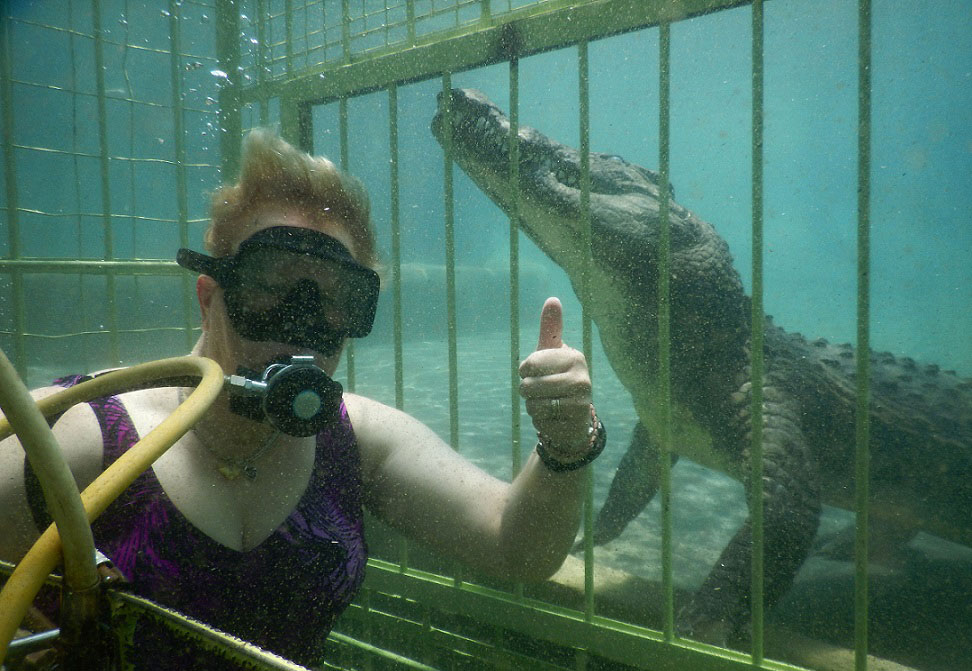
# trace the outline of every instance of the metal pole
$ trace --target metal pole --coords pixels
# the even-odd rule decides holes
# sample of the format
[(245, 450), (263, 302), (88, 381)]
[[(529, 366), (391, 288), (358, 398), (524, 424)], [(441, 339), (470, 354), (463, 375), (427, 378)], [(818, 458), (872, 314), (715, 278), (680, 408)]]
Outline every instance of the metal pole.
[(752, 267), (753, 284), (751, 308), (751, 450), (750, 454), (752, 551), (751, 566), (751, 601), (752, 653), (754, 666), (762, 663), (764, 652), (764, 541), (762, 412), (764, 363), (763, 354), (764, 327), (763, 290), (763, 76), (764, 72), (763, 33), (763, 0), (754, 0), (752, 11)]
[(855, 547), (855, 670), (865, 671), (867, 667), (868, 629), (868, 542), (869, 464), (869, 401), (870, 348), (869, 344), (870, 266), (870, 184), (871, 102), (871, 0), (859, 0), (859, 36), (858, 75), (859, 79), (858, 160), (858, 205), (857, 240), (858, 244), (857, 347), (856, 365), (857, 377), (855, 476), (856, 530)]
[(671, 466), (671, 384), (670, 363), (671, 357), (670, 310), (670, 187), (670, 104), (671, 50), (670, 23), (661, 23), (659, 27), (659, 215), (660, 224), (658, 291), (658, 403), (660, 496), (662, 531), (662, 578), (664, 597), (664, 639), (669, 642), (674, 639), (674, 599), (672, 555)]

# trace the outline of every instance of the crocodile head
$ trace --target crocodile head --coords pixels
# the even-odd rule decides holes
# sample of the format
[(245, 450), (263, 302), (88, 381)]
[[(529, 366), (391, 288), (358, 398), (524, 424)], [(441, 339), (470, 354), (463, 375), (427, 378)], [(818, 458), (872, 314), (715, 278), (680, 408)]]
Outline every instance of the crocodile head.
[[(644, 389), (656, 370), (658, 255), (660, 235), (660, 180), (658, 174), (609, 154), (589, 152), (589, 218), (582, 203), (580, 152), (526, 126), (518, 128), (518, 181), (511, 181), (509, 156), (510, 122), (504, 113), (478, 90), (453, 90), (439, 95), (439, 110), (432, 122), (432, 132), (441, 145), (451, 148), (454, 161), (508, 216), (516, 216), (521, 229), (555, 262), (565, 270), (578, 296), (583, 299), (582, 279), (590, 249), (589, 313), (599, 328), (601, 341), (616, 372), (635, 396)], [(679, 334), (672, 353), (695, 378), (699, 376), (698, 363), (708, 354), (711, 361), (727, 361), (714, 348), (737, 348), (747, 328), (745, 298), (727, 246), (711, 226), (669, 199), (673, 331)], [(586, 244), (588, 219), (590, 223), (590, 245)]]
[[(509, 118), (478, 90), (456, 89), (449, 96), (450, 122), (447, 131), (444, 94), (439, 94), (439, 111), (432, 123), (432, 132), (441, 144), (451, 142), (454, 159), (469, 177), (509, 216), (516, 206), (522, 230), (573, 279), (580, 276), (585, 261), (586, 222), (581, 201), (581, 158), (578, 150), (555, 141), (530, 127), (519, 127), (519, 182), (515, 190), (511, 185), (509, 163)], [(591, 252), (596, 265), (611, 267), (617, 273), (619, 264), (625, 267), (632, 263), (632, 242), (638, 251), (640, 266), (653, 265), (649, 257), (656, 245), (658, 226), (644, 226), (646, 217), (658, 220), (659, 175), (613, 155), (590, 152), (590, 204), (592, 236)]]

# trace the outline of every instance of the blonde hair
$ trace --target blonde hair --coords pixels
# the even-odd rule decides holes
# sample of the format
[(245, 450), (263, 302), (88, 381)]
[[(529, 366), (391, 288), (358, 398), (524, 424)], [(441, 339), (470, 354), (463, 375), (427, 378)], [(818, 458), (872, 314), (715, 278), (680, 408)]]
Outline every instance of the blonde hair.
[(257, 129), (250, 132), (243, 141), (240, 178), (236, 184), (226, 185), (214, 192), (211, 201), (211, 222), (204, 239), (206, 248), (214, 257), (232, 254), (239, 243), (248, 237), (256, 222), (253, 216), (256, 210), (268, 205), (295, 208), (308, 216), (313, 226), (322, 227), (324, 221), (338, 218), (354, 242), (353, 253), (359, 262), (369, 267), (378, 265), (367, 193), (359, 180), (344, 172), (323, 156), (315, 157), (297, 149), (268, 129)]

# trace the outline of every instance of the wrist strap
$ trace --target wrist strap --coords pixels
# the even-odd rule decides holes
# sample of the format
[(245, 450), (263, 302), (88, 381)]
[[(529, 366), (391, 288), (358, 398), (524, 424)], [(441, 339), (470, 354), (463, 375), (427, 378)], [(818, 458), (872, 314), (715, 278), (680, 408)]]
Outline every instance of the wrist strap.
[(546, 467), (553, 472), (567, 472), (579, 469), (593, 462), (604, 450), (606, 443), (606, 430), (603, 424), (595, 414), (592, 419), (594, 423), (591, 429), (591, 438), (587, 452), (577, 460), (565, 463), (553, 457), (550, 453), (549, 449), (544, 443), (542, 436), (538, 432), (538, 441), (536, 445), (536, 451), (539, 457)]

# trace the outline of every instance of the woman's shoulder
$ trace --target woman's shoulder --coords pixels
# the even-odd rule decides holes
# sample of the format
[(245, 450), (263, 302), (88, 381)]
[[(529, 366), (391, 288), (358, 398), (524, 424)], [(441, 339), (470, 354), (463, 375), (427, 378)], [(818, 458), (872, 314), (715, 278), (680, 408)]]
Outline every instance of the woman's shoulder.
[[(67, 451), (74, 450), (96, 457), (100, 465), (105, 430), (117, 435), (121, 431), (135, 439), (139, 436), (144, 436), (169, 415), (178, 406), (177, 391), (171, 388), (159, 388), (134, 391), (100, 397), (86, 402), (78, 402), (62, 413), (57, 419), (53, 427), (55, 435)], [(53, 385), (37, 389), (32, 392), (37, 399), (51, 395), (90, 378), (92, 376), (67, 376), (57, 379)]]
[(116, 397), (123, 406), (133, 424), (138, 435), (143, 437), (160, 424), (173, 412), (178, 408), (182, 401), (178, 388), (168, 387), (158, 387), (126, 392)]
[(373, 440), (385, 438), (396, 430), (413, 426), (422, 426), (420, 422), (402, 411), (376, 400), (350, 392), (345, 392), (343, 398), (351, 423), (360, 442), (363, 438)]
[(361, 457), (362, 467), (366, 482), (379, 471), (387, 461), (389, 456), (407, 436), (422, 426), (417, 420), (397, 409), (373, 399), (353, 393), (345, 392), (343, 398), (350, 420)]
[(353, 420), (356, 415), (365, 415), (373, 413), (380, 414), (394, 409), (387, 405), (373, 399), (355, 393), (344, 391), (342, 398), (347, 409)]

